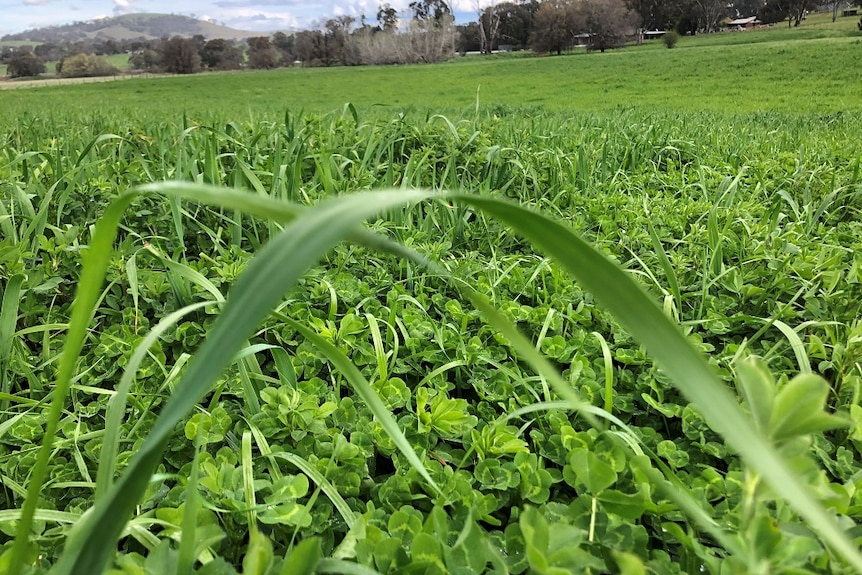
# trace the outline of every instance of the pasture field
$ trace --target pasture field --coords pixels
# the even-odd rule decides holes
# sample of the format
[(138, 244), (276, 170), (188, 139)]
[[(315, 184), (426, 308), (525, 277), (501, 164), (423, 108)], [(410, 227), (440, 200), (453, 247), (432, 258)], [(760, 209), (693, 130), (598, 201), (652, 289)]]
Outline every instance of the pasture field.
[(70, 111), (109, 110), (125, 116), (170, 114), (178, 107), (205, 122), (211, 115), (276, 114), (285, 108), (318, 112), (336, 109), (348, 101), (362, 108), (372, 106), (398, 110), (410, 106), (456, 114), (474, 103), (523, 107), (534, 106), (556, 111), (626, 108), (663, 109), (692, 111), (709, 110), (747, 113), (761, 110), (813, 113), (862, 109), (862, 72), (855, 63), (862, 59), (862, 35), (804, 40), (783, 40), (744, 44), (718, 44), (761, 34), (784, 38), (782, 30), (719, 34), (706, 39), (684, 38), (676, 49), (668, 50), (657, 42), (643, 47), (599, 54), (585, 53), (562, 57), (467, 58), (432, 67), (422, 66), (312, 69), (295, 69), (136, 80), (93, 86), (62, 86), (0, 95), (5, 112), (14, 116), (34, 110), (65, 114)]
[(862, 389), (862, 151), (858, 71), (835, 62), (858, 58), (859, 41), (841, 37), (789, 42), (637, 50), (559, 58), (498, 58), (424, 67), (275, 71), (0, 92), (0, 573), (273, 573), (862, 573)]

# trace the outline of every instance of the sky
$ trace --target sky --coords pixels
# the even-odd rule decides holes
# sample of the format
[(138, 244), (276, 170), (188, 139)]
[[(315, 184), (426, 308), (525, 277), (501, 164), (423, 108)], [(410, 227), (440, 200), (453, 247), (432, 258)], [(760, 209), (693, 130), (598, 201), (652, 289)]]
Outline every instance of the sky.
[[(379, 0), (184, 0), (180, 2), (165, 0), (0, 0), (0, 36), (43, 26), (56, 25), (139, 12), (180, 14), (213, 21), (239, 30), (270, 31), (309, 28), (317, 21), (339, 15), (351, 15), (358, 18), (363, 12), (370, 21), (375, 21)], [(477, 0), (450, 0), (458, 22), (474, 21)], [(411, 0), (388, 0), (390, 5), (400, 10), (406, 10)], [(487, 0), (479, 0), (484, 5)]]

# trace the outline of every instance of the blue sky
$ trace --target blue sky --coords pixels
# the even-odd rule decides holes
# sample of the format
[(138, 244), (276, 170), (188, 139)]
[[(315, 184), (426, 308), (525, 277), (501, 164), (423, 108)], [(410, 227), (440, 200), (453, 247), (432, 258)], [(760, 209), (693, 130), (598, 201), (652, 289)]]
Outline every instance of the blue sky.
[[(142, 12), (183, 14), (211, 20), (242, 30), (269, 31), (311, 27), (315, 21), (339, 15), (352, 15), (357, 17), (364, 12), (370, 21), (375, 19), (379, 0), (196, 0), (177, 2), (159, 0), (0, 0), (0, 36), (23, 31), (30, 28), (62, 24), (130, 13)], [(476, 0), (450, 0), (459, 23), (475, 19)], [(405, 10), (411, 0), (388, 0), (395, 9)], [(483, 6), (489, 0), (480, 0)]]

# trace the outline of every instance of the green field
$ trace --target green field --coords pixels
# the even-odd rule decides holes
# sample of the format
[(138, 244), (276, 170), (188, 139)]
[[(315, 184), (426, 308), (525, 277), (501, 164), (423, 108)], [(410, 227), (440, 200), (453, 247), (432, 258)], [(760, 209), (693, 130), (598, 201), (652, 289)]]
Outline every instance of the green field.
[(775, 30), (773, 40), (739, 43), (740, 33), (598, 54), (464, 59), (436, 66), (281, 70), (0, 91), (0, 572), (133, 574), (452, 573), (862, 573), (862, 322), (862, 143), (860, 131), (860, 38), (844, 35), (795, 39)]
[[(478, 98), (480, 105), (533, 106), (556, 111), (632, 108), (697, 111), (709, 110), (747, 113), (766, 109), (796, 113), (856, 109), (862, 108), (862, 71), (852, 63), (862, 58), (862, 37), (840, 37), (800, 41), (784, 40), (743, 45), (706, 43), (687, 46), (685, 38), (673, 51), (656, 44), (639, 49), (561, 57), (500, 58), (488, 61), (472, 57), (433, 67), (417, 66), (279, 70), (133, 81), (107, 86), (75, 86), (0, 95), (3, 106), (17, 114), (30, 109), (112, 109), (124, 115), (166, 113), (179, 109), (199, 116), (243, 112), (273, 114), (287, 107), (312, 111), (331, 110), (349, 101), (360, 107), (381, 106), (397, 109), (409, 106), (457, 112), (475, 104)], [(724, 35), (728, 42), (746, 33)]]

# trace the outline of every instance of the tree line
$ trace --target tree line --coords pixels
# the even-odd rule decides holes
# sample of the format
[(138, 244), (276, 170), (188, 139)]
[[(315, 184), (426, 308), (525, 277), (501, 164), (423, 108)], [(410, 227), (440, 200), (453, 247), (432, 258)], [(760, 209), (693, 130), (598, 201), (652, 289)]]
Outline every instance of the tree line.
[[(559, 54), (580, 44), (600, 52), (638, 39), (641, 30), (673, 30), (682, 35), (717, 31), (724, 19), (756, 15), (763, 23), (787, 22), (798, 26), (806, 11), (814, 8), (814, 0), (513, 0), (491, 3), (475, 1), (476, 20), (456, 27), (452, 10), (446, 0), (414, 0), (403, 15), (387, 3), (380, 5), (373, 17), (340, 16), (320, 21), (309, 30), (252, 37), (243, 42), (220, 39), (207, 39), (203, 36), (121, 40), (91, 40), (59, 43), (50, 41), (34, 47), (3, 48), (0, 55), (11, 77), (43, 74), (46, 61), (59, 61), (57, 72), (63, 75), (100, 75), (118, 72), (98, 56), (128, 53), (130, 67), (138, 70), (184, 74), (206, 70), (267, 69), (296, 65), (309, 66), (400, 64), (443, 61), (458, 52), (490, 53), (501, 48)], [(846, 0), (833, 0), (837, 5)]]

